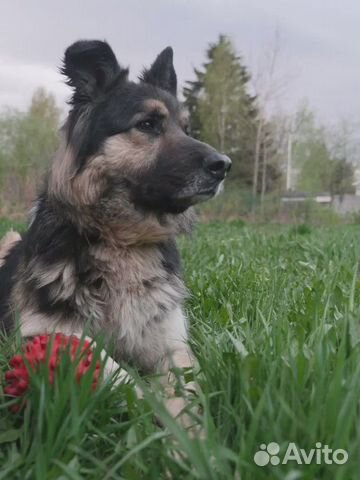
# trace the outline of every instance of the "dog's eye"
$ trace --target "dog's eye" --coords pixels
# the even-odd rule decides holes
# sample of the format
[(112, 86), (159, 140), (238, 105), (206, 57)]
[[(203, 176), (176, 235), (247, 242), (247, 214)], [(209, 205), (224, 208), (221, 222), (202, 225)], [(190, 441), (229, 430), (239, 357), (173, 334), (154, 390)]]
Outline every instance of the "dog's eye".
[(159, 119), (155, 118), (148, 118), (137, 123), (135, 127), (139, 130), (146, 133), (156, 134), (160, 134), (161, 132), (161, 122)]

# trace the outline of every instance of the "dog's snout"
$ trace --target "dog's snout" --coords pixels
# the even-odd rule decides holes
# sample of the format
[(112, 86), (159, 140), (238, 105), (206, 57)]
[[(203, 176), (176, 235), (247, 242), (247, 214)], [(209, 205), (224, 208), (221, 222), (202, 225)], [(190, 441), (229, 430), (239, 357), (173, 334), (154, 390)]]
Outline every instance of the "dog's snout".
[(225, 155), (216, 152), (212, 152), (205, 157), (204, 162), (204, 169), (208, 172), (214, 177), (218, 179), (223, 179), (229, 171), (231, 167), (232, 162), (231, 162), (230, 158)]

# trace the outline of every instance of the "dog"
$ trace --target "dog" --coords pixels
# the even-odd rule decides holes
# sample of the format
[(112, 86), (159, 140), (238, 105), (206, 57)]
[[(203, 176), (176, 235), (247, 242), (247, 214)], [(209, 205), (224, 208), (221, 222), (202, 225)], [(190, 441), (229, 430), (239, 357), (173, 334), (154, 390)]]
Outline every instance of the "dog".
[(3, 240), (0, 249), (0, 327), (7, 332), (13, 331), (18, 317), (21, 335), (25, 337), (54, 332), (81, 336), (86, 325), (92, 337), (102, 334), (114, 344), (114, 360), (134, 365), (143, 373), (160, 372), (166, 376), (172, 366), (183, 368), (192, 367), (192, 355), (187, 344), (187, 323), (182, 306), (187, 293), (181, 275), (181, 264), (175, 238), (178, 234), (190, 232), (194, 218), (191, 206), (217, 195), (231, 166), (231, 160), (210, 146), (189, 136), (188, 115), (177, 98), (177, 78), (173, 64), (173, 52), (170, 46), (161, 52), (149, 69), (144, 70), (138, 82), (129, 81), (127, 69), (120, 66), (111, 47), (105, 41), (85, 40), (72, 44), (65, 52), (62, 70), (72, 91), (69, 115), (60, 132), (60, 144), (31, 213), (28, 229), (22, 237), (12, 231)]

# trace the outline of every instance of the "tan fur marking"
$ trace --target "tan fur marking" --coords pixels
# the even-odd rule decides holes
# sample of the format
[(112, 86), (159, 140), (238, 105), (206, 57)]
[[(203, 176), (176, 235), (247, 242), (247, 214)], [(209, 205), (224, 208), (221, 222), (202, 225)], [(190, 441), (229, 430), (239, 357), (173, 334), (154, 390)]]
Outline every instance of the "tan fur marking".
[(135, 129), (131, 129), (129, 132), (113, 136), (106, 140), (104, 147), (104, 152), (102, 160), (105, 162), (107, 172), (109, 168), (116, 169), (123, 169), (124, 173), (130, 173), (142, 170), (151, 164), (157, 154), (159, 146), (159, 141), (151, 142), (147, 135)]
[(143, 105), (144, 109), (145, 112), (149, 114), (156, 113), (163, 115), (166, 117), (169, 116), (169, 112), (167, 108), (163, 102), (159, 100), (154, 99), (150, 99), (145, 101)]
[(71, 180), (74, 176), (74, 153), (69, 145), (66, 144), (66, 140), (63, 138), (54, 158), (50, 175), (48, 191), (49, 195), (63, 201), (68, 201), (71, 196)]
[[(73, 203), (77, 206), (90, 206), (94, 205), (106, 186), (106, 180), (103, 169), (105, 167), (95, 161), (90, 163), (80, 174), (76, 175), (72, 183), (72, 195)], [(99, 160), (103, 156), (99, 156), (94, 158)]]
[(107, 178), (111, 173), (116, 174), (120, 171), (125, 175), (144, 169), (153, 161), (157, 154), (158, 148), (158, 142), (150, 142), (146, 135), (132, 128), (131, 131), (108, 138), (104, 144), (102, 153), (88, 160), (87, 165), (82, 172), (74, 175), (74, 153), (69, 146), (62, 145), (59, 149), (53, 164), (49, 185), (49, 194), (74, 206), (90, 206), (95, 203), (105, 188)]
[(5, 234), (5, 235), (0, 242), (0, 268), (3, 264), (5, 258), (16, 243), (21, 240), (20, 234), (14, 231), (10, 231)]

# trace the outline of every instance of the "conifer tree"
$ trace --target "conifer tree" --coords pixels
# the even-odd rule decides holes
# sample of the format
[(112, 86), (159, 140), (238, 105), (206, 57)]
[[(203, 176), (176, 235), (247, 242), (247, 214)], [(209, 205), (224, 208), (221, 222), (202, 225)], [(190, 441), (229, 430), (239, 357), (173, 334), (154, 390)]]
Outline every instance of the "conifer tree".
[(231, 178), (239, 181), (250, 186), (252, 179), (256, 125), (256, 111), (254, 103), (255, 99), (249, 92), (249, 84), (250, 76), (240, 57), (236, 55), (234, 48), (230, 40), (225, 35), (220, 35), (218, 41), (210, 46), (206, 54), (207, 59), (202, 69), (194, 69), (195, 81), (189, 81), (184, 89), (185, 102), (190, 112), (193, 136), (212, 145), (219, 150), (230, 156), (233, 162)]

